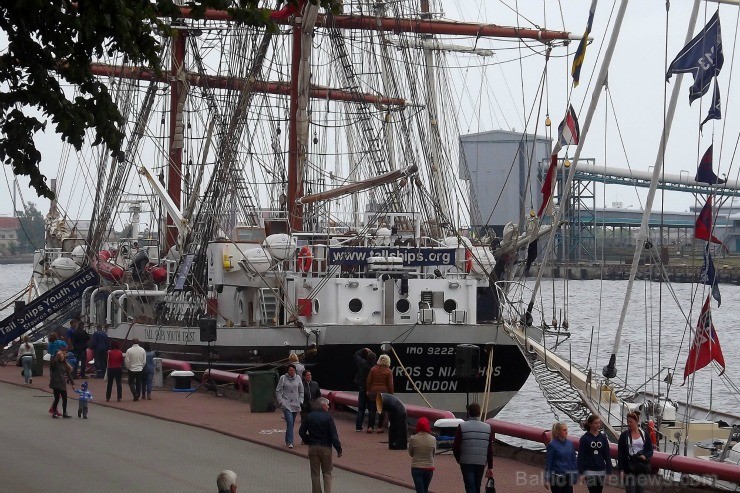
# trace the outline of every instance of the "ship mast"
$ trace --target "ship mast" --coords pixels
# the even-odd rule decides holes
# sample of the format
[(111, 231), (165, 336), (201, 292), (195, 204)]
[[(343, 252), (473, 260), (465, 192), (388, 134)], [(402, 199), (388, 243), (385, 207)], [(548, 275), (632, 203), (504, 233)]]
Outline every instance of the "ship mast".
[[(305, 110), (313, 91), (308, 89), (309, 74), (310, 40), (304, 44), (303, 37), (310, 36), (314, 26), (354, 30), (366, 30), (402, 33), (415, 33), (419, 35), (444, 35), (533, 39), (544, 43), (559, 40), (580, 40), (580, 36), (566, 32), (541, 29), (526, 29), (488, 24), (442, 21), (431, 19), (428, 0), (422, 0), (422, 11), (426, 3), (426, 12), (421, 19), (401, 19), (389, 17), (346, 15), (333, 16), (321, 15), (311, 12), (310, 27), (306, 27), (306, 11), (318, 8), (310, 2), (306, 2), (304, 10), (300, 15), (288, 18), (272, 18), (276, 24), (293, 26), (289, 120), (289, 142), (286, 210), (292, 231), (303, 231), (303, 209), (297, 199), (303, 195), (303, 165), (305, 161), (307, 132), (301, 131), (301, 126), (308, 126)], [(174, 135), (171, 140), (169, 184), (170, 195), (179, 207), (181, 189), (182, 147), (178, 149)], [(173, 52), (172, 75), (183, 68), (184, 52), (184, 36), (178, 31)], [(233, 20), (227, 11), (208, 9), (202, 15), (203, 20), (226, 21)], [(180, 108), (182, 94), (175, 76), (172, 86), (171, 102), (174, 108)], [(192, 9), (181, 6), (181, 15), (186, 18), (191, 17)], [(176, 128), (178, 111), (174, 111), (171, 118), (172, 128)], [(430, 108), (430, 126), (434, 125), (434, 114), (435, 108)], [(364, 95), (355, 95), (353, 101), (367, 101)], [(439, 179), (439, 173), (432, 172), (433, 179)], [(438, 191), (445, 188), (433, 182)], [(183, 51), (178, 56), (180, 43)], [(305, 82), (301, 90), (301, 80)]]
[[(184, 84), (186, 29), (174, 29), (171, 54), (170, 111), (169, 162), (167, 181), (167, 188), (169, 196), (176, 207), (180, 209), (181, 204), (182, 184), (183, 175), (182, 170), (182, 160), (184, 141), (183, 108), (186, 96), (186, 90)], [(172, 246), (178, 244), (178, 230), (172, 217), (168, 213), (166, 221), (165, 252), (169, 251)]]

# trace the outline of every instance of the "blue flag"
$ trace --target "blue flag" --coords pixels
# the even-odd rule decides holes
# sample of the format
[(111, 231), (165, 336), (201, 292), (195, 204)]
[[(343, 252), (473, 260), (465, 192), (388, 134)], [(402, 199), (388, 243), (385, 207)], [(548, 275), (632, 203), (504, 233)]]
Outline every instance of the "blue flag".
[(721, 119), (721, 103), (719, 89), (717, 79), (715, 78), (714, 90), (713, 91), (712, 102), (708, 112), (707, 116), (700, 125), (700, 132), (704, 124), (711, 119)]
[(720, 22), (717, 11), (702, 31), (683, 48), (669, 66), (666, 76), (667, 81), (674, 74), (692, 72), (694, 79), (694, 83), (690, 89), (689, 98), (690, 103), (706, 93), (713, 77), (719, 74), (724, 60), (722, 48)]
[(700, 280), (703, 284), (711, 286), (712, 296), (718, 303), (718, 307), (721, 306), (721, 296), (718, 285), (718, 282), (715, 269), (709, 249), (709, 243), (706, 244), (704, 255), (704, 259), (700, 274)]

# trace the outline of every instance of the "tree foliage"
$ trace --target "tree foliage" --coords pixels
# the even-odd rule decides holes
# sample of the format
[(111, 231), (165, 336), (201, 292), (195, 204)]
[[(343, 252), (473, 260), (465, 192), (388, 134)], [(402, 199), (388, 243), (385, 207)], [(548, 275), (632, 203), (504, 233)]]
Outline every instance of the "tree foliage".
[[(123, 140), (122, 127), (124, 120), (105, 85), (90, 72), (91, 63), (105, 55), (121, 54), (131, 63), (157, 71), (161, 69), (161, 39), (171, 34), (169, 23), (163, 16), (176, 17), (180, 15), (179, 7), (171, 0), (8, 0), (0, 3), (0, 27), (7, 38), (7, 47), (0, 56), (0, 161), (12, 167), (14, 174), (29, 176), (31, 185), (41, 196), (54, 197), (39, 169), (41, 154), (33, 139), (35, 134), (46, 131), (49, 122), (62, 139), (79, 150), (84, 142), (89, 128), (94, 132), (93, 145), (105, 144), (113, 155), (119, 155)], [(201, 18), (206, 9), (227, 10), (237, 22), (259, 26), (270, 25), (269, 10), (259, 9), (259, 0), (201, 0), (184, 4), (192, 9), (191, 17)], [(323, 6), (336, 10), (340, 0), (320, 0)], [(65, 85), (71, 85), (77, 89), (74, 95), (65, 90)]]
[(18, 215), (20, 227), (17, 231), (17, 235), (20, 253), (32, 253), (38, 248), (43, 247), (45, 236), (45, 220), (43, 215), (36, 207), (35, 203), (28, 203), (26, 210)]

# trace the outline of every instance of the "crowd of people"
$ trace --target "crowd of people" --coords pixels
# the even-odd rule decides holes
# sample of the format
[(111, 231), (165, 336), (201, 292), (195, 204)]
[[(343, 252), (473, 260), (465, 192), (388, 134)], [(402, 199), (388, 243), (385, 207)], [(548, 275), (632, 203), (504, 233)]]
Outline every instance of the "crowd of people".
[[(155, 352), (146, 344), (140, 345), (138, 339), (132, 339), (132, 345), (123, 353), (117, 340), (111, 342), (101, 325), (90, 336), (80, 321), (74, 321), (65, 335), (54, 332), (48, 338), (50, 379), (49, 384), (55, 398), (49, 411), (53, 418), (71, 418), (67, 411), (68, 384), (78, 396), (78, 417), (88, 419), (88, 404), (93, 398), (86, 381), (77, 389), (75, 378), (86, 379), (87, 349), (91, 349), (94, 356), (94, 377), (107, 379), (106, 401), (110, 401), (115, 381), (118, 401), (122, 400), (122, 373), (127, 369), (129, 388), (134, 401), (151, 399)], [(294, 428), (300, 412), (299, 434), (303, 445), (307, 445), (313, 493), (331, 492), (334, 448), (339, 458), (343, 455), (335, 421), (329, 411), (329, 401), (321, 395), (319, 384), (313, 379), (311, 370), (304, 367), (296, 354), (291, 354), (284, 374), (279, 379), (274, 393), (286, 423), (285, 446), (294, 449)], [(568, 425), (561, 422), (553, 424), (546, 453), (543, 486), (554, 493), (571, 493), (580, 480), (591, 493), (601, 493), (613, 471), (609, 442), (602, 431), (602, 422), (599, 416), (592, 414), (584, 424), (584, 432), (577, 444), (568, 439)], [(459, 466), (462, 483), (466, 493), (480, 492), (484, 477), (488, 479), (488, 491), (492, 488), (494, 475), (493, 454), (493, 427), (481, 419), (481, 408), (476, 402), (468, 405), (468, 418), (457, 427), (452, 446), (452, 453)], [(376, 398), (380, 393), (394, 393), (390, 356), (384, 354), (378, 356), (367, 347), (354, 352), (356, 368), (355, 382), (358, 388), (358, 408), (355, 430), (383, 433), (385, 418), (377, 412)], [(642, 493), (648, 475), (652, 474), (651, 462), (655, 438), (641, 429), (639, 413), (629, 413), (626, 419), (627, 427), (619, 438), (617, 464), (620, 474), (620, 483), (628, 493)], [(422, 417), (416, 421), (416, 429), (408, 444), (411, 478), (417, 493), (428, 493), (434, 474), (437, 442), (427, 418)], [(33, 365), (38, 355), (26, 335), (19, 348), (18, 357), (26, 384), (32, 383)], [(219, 492), (236, 492), (236, 473), (227, 470), (218, 475)]]

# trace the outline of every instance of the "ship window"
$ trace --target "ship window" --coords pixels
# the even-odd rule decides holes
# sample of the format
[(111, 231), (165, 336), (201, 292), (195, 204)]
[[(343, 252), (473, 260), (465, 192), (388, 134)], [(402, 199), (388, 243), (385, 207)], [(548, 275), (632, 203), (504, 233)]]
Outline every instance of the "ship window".
[(354, 298), (350, 300), (349, 305), (349, 310), (354, 313), (359, 313), (357, 312), (361, 311), (363, 305), (361, 300), (358, 298)]
[(457, 309), (457, 302), (453, 299), (449, 299), (445, 300), (443, 305), (444, 309), (447, 313), (451, 313), (455, 310)]
[(396, 307), (397, 311), (401, 313), (405, 313), (409, 310), (410, 306), (409, 300), (405, 299), (399, 299), (396, 303)]

